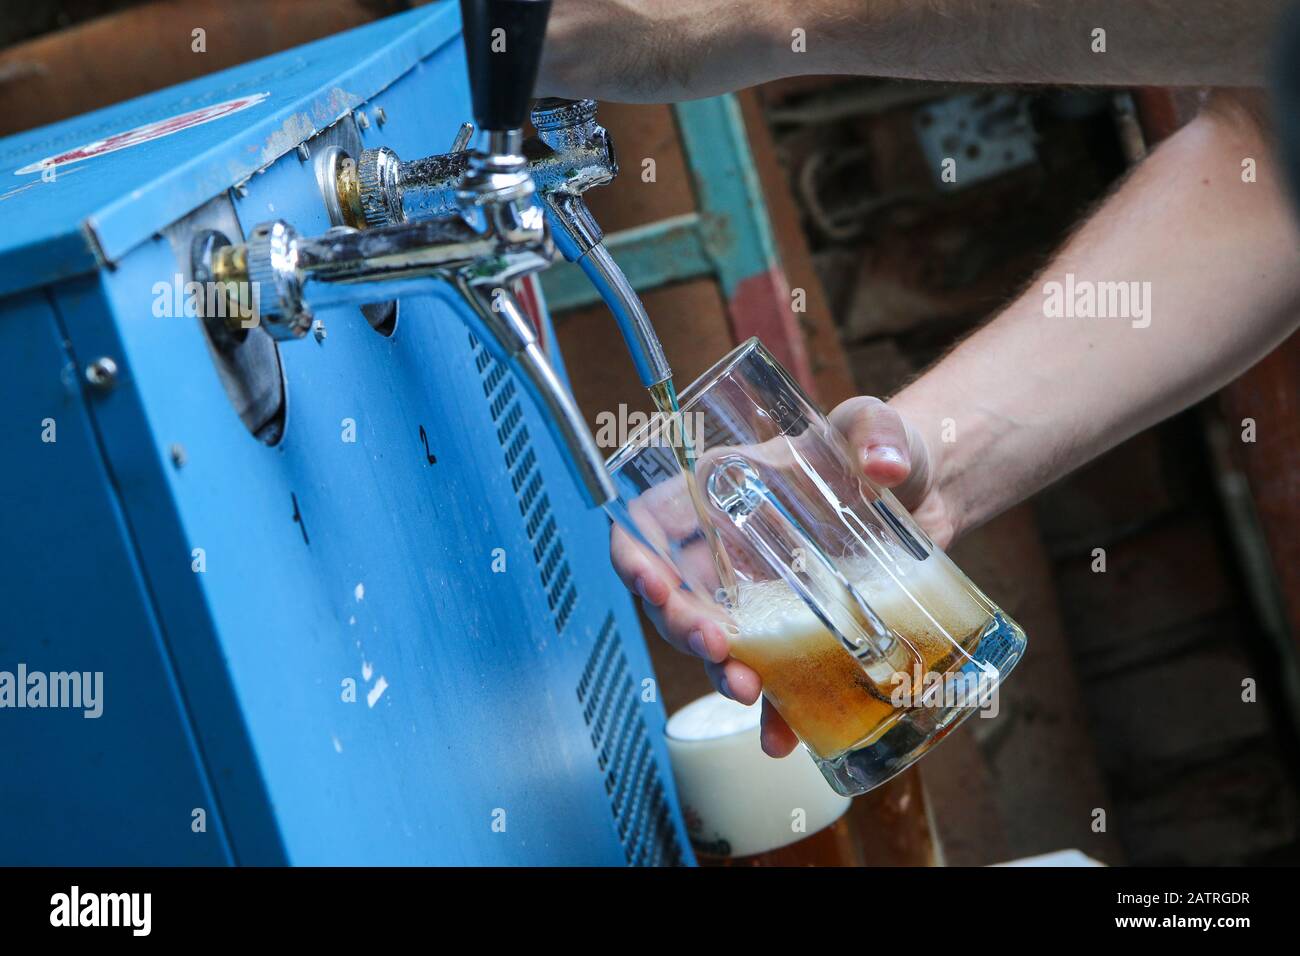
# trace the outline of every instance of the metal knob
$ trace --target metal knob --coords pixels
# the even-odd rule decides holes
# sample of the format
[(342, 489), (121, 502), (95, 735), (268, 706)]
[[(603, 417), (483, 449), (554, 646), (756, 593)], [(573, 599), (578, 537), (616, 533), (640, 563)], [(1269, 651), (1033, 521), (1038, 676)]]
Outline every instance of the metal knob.
[(245, 242), (247, 279), (250, 284), (254, 311), (265, 331), (277, 340), (296, 340), (307, 334), (312, 324), (312, 316), (303, 299), (303, 292), (297, 268), (296, 230), (286, 222), (274, 221), (254, 227)]
[(405, 221), (401, 198), (400, 162), (396, 153), (386, 147), (364, 149), (357, 162), (357, 172), (359, 197), (366, 227), (375, 228)]

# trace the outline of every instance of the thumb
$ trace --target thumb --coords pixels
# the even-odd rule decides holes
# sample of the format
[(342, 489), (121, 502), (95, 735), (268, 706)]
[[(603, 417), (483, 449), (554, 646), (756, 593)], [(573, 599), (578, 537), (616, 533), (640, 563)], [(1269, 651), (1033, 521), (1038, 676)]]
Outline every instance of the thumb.
[(832, 424), (841, 431), (854, 454), (856, 463), (866, 477), (880, 485), (893, 490), (905, 507), (914, 508), (925, 496), (930, 478), (930, 461), (928, 451), (918, 432), (889, 405), (875, 397), (859, 396), (843, 402), (832, 411), (829, 417)]

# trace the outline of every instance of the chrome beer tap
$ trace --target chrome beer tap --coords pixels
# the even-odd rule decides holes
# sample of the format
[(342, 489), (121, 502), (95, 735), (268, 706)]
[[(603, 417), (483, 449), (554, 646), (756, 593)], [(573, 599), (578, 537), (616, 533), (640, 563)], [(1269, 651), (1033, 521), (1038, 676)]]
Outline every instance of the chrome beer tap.
[(613, 144), (606, 130), (596, 122), (596, 103), (591, 100), (542, 99), (535, 105), (531, 117), (540, 141), (547, 149), (531, 158), (532, 173), (546, 208), (556, 247), (567, 260), (578, 264), (605, 302), (619, 326), (643, 386), (650, 390), (671, 381), (672, 373), (661, 344), (640, 299), (604, 245), (603, 236), (582, 195), (592, 187), (608, 183), (617, 175), (618, 166)]
[[(607, 504), (615, 495), (599, 450), (571, 394), (561, 382), (539, 345), (531, 323), (509, 288), (514, 280), (550, 265), (552, 245), (522, 149), (522, 128), (538, 66), (550, 0), (461, 0), (475, 118), (481, 131), (479, 148), (460, 153), (445, 205), (436, 215), (407, 221), (404, 216), (377, 228), (336, 227), (317, 237), (300, 236), (287, 222), (276, 221), (256, 226), (243, 244), (232, 245), (209, 234), (195, 246), (195, 279), (251, 288), (254, 320), (275, 339), (288, 342), (303, 337), (312, 325), (312, 307), (357, 305), (412, 295), (439, 295), (462, 307), (474, 332), (497, 358), (511, 364), (541, 408), (577, 482), (592, 506)], [(490, 53), (494, 32), (505, 30), (505, 51)], [(337, 198), (344, 210), (352, 209), (357, 197), (344, 190)], [(232, 335), (247, 334), (247, 322), (234, 321), (227, 332)]]
[[(654, 329), (637, 294), (604, 246), (602, 232), (582, 197), (588, 189), (611, 182), (619, 170), (611, 137), (596, 120), (596, 103), (591, 100), (542, 99), (534, 107), (531, 118), (538, 135), (522, 145), (536, 189), (543, 202), (555, 246), (566, 259), (579, 265), (605, 302), (619, 326), (643, 386), (651, 388), (671, 381), (672, 373)], [(456, 184), (470, 157), (464, 150), (403, 162), (392, 150), (382, 147), (365, 150), (355, 163), (341, 166), (327, 201), (340, 210), (348, 225), (365, 228), (439, 217), (456, 207)]]

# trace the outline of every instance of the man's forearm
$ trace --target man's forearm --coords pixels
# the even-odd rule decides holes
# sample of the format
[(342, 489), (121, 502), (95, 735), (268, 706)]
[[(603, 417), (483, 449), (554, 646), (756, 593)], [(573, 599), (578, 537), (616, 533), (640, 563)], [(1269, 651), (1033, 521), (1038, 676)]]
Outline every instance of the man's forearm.
[(932, 0), (565, 0), (554, 7), (538, 89), (542, 95), (587, 96), (617, 101), (664, 102), (713, 95), (788, 76), (830, 73), (971, 82), (1187, 86), (1253, 86), (1262, 84), (1277, 20), (1286, 0)]
[(822, 41), (829, 47), (819, 72), (854, 73), (958, 82), (1237, 87), (1262, 85), (1279, 17), (1286, 6), (1285, 0), (1002, 0), (833, 0), (818, 18)]
[[(960, 530), (977, 525), (1126, 438), (1216, 390), (1250, 366), (1294, 330), (1300, 310), (1300, 242), (1265, 142), (1245, 113), (1208, 111), (1158, 149), (1094, 215), (1020, 298), (890, 402), (922, 431), (937, 460), (937, 482)], [(1243, 160), (1256, 163), (1256, 182), (1243, 182)]]

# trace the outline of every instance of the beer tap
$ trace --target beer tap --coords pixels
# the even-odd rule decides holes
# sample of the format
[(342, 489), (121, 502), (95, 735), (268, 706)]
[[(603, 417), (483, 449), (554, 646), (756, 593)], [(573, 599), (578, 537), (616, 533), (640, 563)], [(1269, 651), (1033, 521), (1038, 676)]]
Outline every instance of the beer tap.
[[(522, 147), (522, 130), (538, 65), (551, 0), (462, 0), (463, 27), (479, 146), (458, 156), (446, 203), (434, 215), (408, 221), (403, 216), (376, 228), (336, 227), (317, 237), (302, 237), (285, 221), (257, 225), (241, 245), (207, 234), (195, 243), (194, 278), (237, 288), (250, 287), (256, 322), (279, 342), (300, 339), (312, 326), (312, 308), (366, 303), (412, 295), (437, 295), (454, 304), (489, 351), (518, 372), (527, 391), (544, 411), (548, 426), (564, 449), (570, 470), (591, 506), (602, 506), (615, 495), (598, 448), (573, 398), (555, 372), (537, 340), (533, 326), (510, 290), (512, 281), (550, 265), (552, 245)], [(336, 197), (343, 209), (352, 210), (358, 198), (346, 190)], [(229, 322), (228, 335), (248, 334), (244, 322)], [(492, 53), (494, 40), (503, 37), (503, 49)]]
[[(642, 385), (650, 389), (671, 381), (672, 373), (659, 339), (637, 294), (604, 245), (602, 232), (582, 197), (588, 189), (608, 183), (617, 175), (618, 166), (612, 140), (596, 119), (596, 103), (591, 100), (542, 99), (535, 106), (530, 117), (538, 134), (522, 145), (558, 252), (581, 268), (609, 308), (620, 329)], [(455, 208), (457, 182), (470, 158), (463, 150), (403, 162), (386, 146), (364, 150), (355, 164), (341, 164), (327, 200), (355, 228), (377, 227), (442, 216)]]
[(603, 243), (603, 234), (582, 196), (589, 188), (609, 182), (619, 172), (613, 144), (605, 129), (596, 122), (596, 103), (591, 100), (542, 99), (534, 107), (531, 118), (539, 139), (548, 149), (532, 158), (531, 167), (546, 209), (555, 245), (567, 261), (578, 263), (604, 301), (617, 322), (644, 388), (651, 389), (671, 382), (672, 373), (661, 344), (638, 295)]

